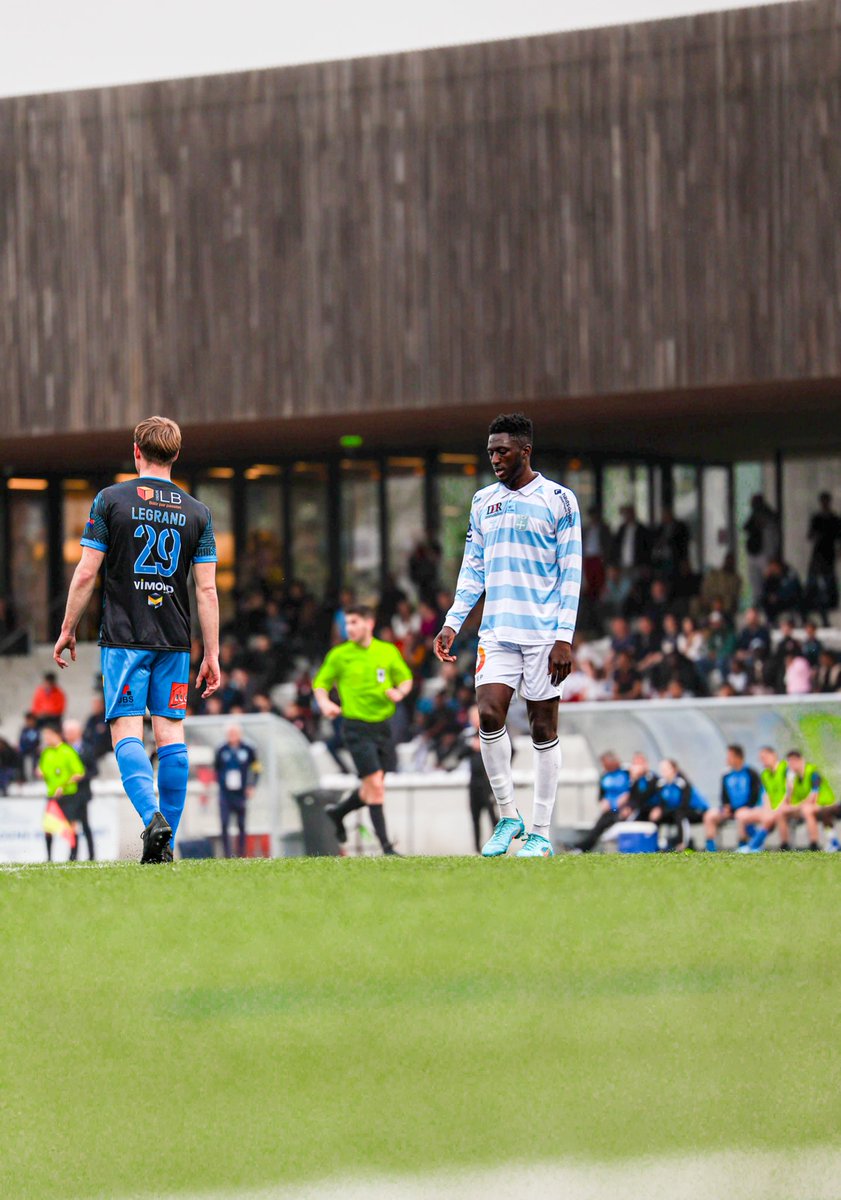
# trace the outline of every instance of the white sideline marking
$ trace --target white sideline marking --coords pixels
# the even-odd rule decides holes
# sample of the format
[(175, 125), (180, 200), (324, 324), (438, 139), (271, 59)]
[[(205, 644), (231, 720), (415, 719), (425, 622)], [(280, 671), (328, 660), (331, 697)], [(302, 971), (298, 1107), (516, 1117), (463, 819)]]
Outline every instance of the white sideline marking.
[(419, 1176), (381, 1176), (365, 1180), (361, 1178), (246, 1191), (217, 1191), (169, 1197), (165, 1200), (442, 1200), (584, 1200), (841, 1200), (841, 1151), (818, 1148), (787, 1153), (733, 1151), (655, 1159), (633, 1159), (614, 1164), (565, 1163), (515, 1166), (469, 1171), (441, 1171)]

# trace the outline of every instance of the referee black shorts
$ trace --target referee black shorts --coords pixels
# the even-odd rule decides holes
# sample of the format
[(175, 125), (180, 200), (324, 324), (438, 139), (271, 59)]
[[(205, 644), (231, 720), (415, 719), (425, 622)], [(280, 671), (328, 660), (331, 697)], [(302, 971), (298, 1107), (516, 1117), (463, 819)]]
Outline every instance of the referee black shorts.
[(359, 720), (345, 719), (343, 723), (344, 744), (350, 754), (357, 772), (361, 779), (380, 771), (395, 771), (397, 766), (396, 755), (390, 721), (378, 722), (367, 722)]

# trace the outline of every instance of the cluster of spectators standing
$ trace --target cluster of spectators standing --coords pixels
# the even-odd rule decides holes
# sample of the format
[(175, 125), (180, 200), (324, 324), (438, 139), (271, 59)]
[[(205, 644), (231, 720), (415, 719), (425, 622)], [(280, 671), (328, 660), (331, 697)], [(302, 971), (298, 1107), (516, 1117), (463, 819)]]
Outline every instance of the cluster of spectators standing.
[[(591, 852), (608, 831), (621, 822), (644, 821), (658, 827), (658, 847), (667, 850), (695, 850), (690, 827), (703, 825), (706, 851), (716, 852), (721, 828), (730, 823), (736, 825), (738, 849), (743, 853), (763, 851), (768, 836), (776, 830), (780, 851), (792, 850), (795, 826), (805, 824), (809, 850), (837, 852), (841, 846), (833, 830), (841, 813), (841, 808), (825, 775), (797, 749), (790, 750), (783, 759), (771, 745), (759, 748), (759, 770), (747, 764), (742, 745), (732, 744), (726, 747), (726, 761), (717, 806), (707, 802), (674, 759), (662, 759), (655, 772), (642, 752), (635, 753), (626, 768), (612, 750), (602, 754), (599, 794), (599, 814), (593, 826), (571, 849), (575, 853)], [(821, 847), (821, 827), (827, 831), (825, 844)]]

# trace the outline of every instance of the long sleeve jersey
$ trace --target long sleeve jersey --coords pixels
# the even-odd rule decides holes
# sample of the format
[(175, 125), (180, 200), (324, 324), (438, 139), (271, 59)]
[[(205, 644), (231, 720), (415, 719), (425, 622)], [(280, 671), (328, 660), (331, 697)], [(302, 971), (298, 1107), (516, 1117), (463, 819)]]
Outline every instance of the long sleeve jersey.
[(519, 645), (538, 645), (559, 640), (572, 642), (575, 627), (581, 582), (581, 524), (577, 500), (572, 491), (539, 475), (522, 489), (512, 490), (497, 482), (477, 492), (472, 501), (465, 551), (454, 600), (444, 624), (457, 632), (484, 591), (485, 599), (480, 635), (492, 635), (497, 641)]

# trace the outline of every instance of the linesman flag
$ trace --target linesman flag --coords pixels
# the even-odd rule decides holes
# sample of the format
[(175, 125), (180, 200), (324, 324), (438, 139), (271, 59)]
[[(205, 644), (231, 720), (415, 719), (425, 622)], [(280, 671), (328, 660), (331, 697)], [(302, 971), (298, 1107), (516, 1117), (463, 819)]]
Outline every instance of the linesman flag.
[(42, 824), (45, 833), (62, 836), (67, 840), (72, 848), (76, 843), (76, 836), (74, 828), (55, 799), (51, 799), (48, 803), (44, 814)]

